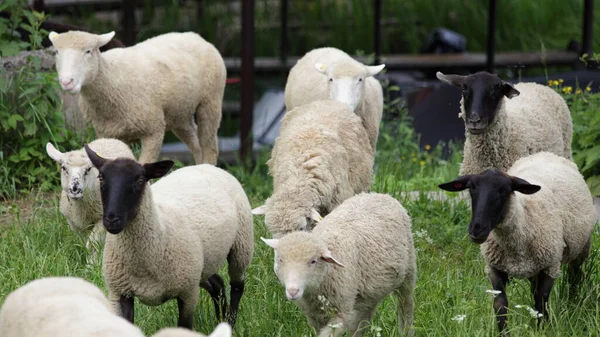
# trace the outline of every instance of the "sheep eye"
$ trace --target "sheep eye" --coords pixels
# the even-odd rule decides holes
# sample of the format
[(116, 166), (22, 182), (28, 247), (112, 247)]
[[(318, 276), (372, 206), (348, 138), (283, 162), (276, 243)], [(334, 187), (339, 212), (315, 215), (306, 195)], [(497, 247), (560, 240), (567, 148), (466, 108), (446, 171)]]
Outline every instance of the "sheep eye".
[(143, 186), (145, 184), (146, 180), (142, 177), (138, 178), (137, 184), (140, 186)]
[(329, 81), (332, 82), (333, 80), (333, 78), (329, 78)]
[(362, 82), (363, 80), (363, 78), (359, 78), (359, 82)]
[(315, 259), (311, 260), (310, 264), (313, 265), (314, 265), (318, 262), (316, 261), (318, 260)]
[(91, 167), (87, 168), (86, 169), (84, 172), (84, 175), (86, 175), (90, 172), (91, 168)]
[(86, 50), (85, 54), (90, 55), (92, 52), (91, 48), (90, 50)]
[(61, 166), (62, 171), (67, 172), (67, 170), (66, 166)]

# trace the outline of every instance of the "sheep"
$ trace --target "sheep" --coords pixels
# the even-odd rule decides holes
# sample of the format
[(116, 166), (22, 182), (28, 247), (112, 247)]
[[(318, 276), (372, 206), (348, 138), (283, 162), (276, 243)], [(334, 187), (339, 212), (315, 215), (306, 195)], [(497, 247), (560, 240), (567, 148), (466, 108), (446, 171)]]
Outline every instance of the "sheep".
[[(84, 148), (64, 153), (58, 150), (49, 142), (46, 146), (47, 154), (55, 161), (61, 165), (61, 184), (62, 188), (60, 200), (60, 210), (67, 220), (70, 229), (78, 234), (86, 236), (86, 248), (102, 243), (105, 233), (102, 226), (102, 209), (99, 186), (97, 180), (98, 171), (89, 160)], [(93, 140), (89, 145), (92, 149), (106, 158), (114, 159), (119, 158), (135, 158), (131, 150), (127, 145), (116, 139), (101, 139)]]
[[(179, 328), (167, 328), (162, 330), (152, 337), (207, 337), (203, 335), (195, 333), (185, 329)], [(226, 323), (220, 323), (215, 329), (208, 337), (232, 337), (232, 330), (230, 326)]]
[(519, 83), (514, 86), (487, 72), (479, 72), (468, 76), (445, 75), (438, 71), (437, 78), (443, 82), (462, 88), (461, 112), (458, 116), (464, 118), (466, 130), (465, 135), (464, 158), (460, 168), (460, 175), (480, 173), (487, 169), (508, 170), (517, 159), (542, 151), (551, 152), (568, 159), (572, 159), (571, 141), (572, 137), (572, 122), (569, 109), (563, 98), (551, 88), (534, 83)]
[(32, 281), (9, 294), (6, 298), (0, 310), (0, 336), (15, 337), (57, 337), (68, 336), (111, 337), (144, 337), (140, 330), (122, 318), (115, 315), (112, 311), (110, 304), (102, 292), (94, 285), (82, 279), (73, 277), (47, 277)]
[(472, 217), (469, 227), (469, 235), (472, 241), (481, 245), (481, 251), (486, 264), (486, 272), (495, 290), (500, 292), (493, 302), (500, 332), (505, 329), (508, 304), (505, 289), (509, 276), (530, 279), (536, 308), (541, 317), (546, 317), (546, 307), (554, 281), (560, 274), (561, 264), (569, 264), (568, 279), (573, 291), (581, 276), (581, 265), (589, 255), (591, 234), (596, 218), (592, 196), (576, 165), (567, 159), (548, 152), (540, 152), (517, 160), (506, 173), (498, 170), (487, 170), (483, 173), (460, 176), (455, 180), (438, 186), (447, 191), (469, 190), (472, 203)]
[(226, 300), (223, 279), (216, 273), (227, 258), (231, 283), (229, 322), (234, 327), (240, 300), (244, 290), (245, 273), (253, 255), (253, 222), (250, 204), (239, 182), (227, 172), (210, 164), (205, 164), (181, 168), (150, 186), (148, 182), (152, 179), (164, 177), (173, 165), (173, 160), (142, 164), (128, 158), (110, 159), (102, 158), (86, 145), (85, 149), (93, 165), (98, 169), (103, 209), (103, 224), (108, 233), (105, 242), (103, 258), (103, 274), (109, 293), (109, 298), (117, 313), (133, 323), (134, 317), (134, 296), (146, 305), (157, 306), (173, 298), (177, 299), (179, 314), (178, 326), (192, 329), (194, 312), (199, 296), (199, 285), (210, 292), (218, 319), (225, 312)]
[(195, 33), (169, 33), (152, 38), (128, 48), (115, 48), (100, 54), (99, 48), (107, 44), (114, 37), (114, 32), (99, 35), (78, 31), (62, 33), (51, 32), (49, 37), (56, 50), (56, 67), (60, 85), (67, 92), (80, 94), (79, 106), (85, 119), (91, 123), (98, 136), (116, 138), (128, 142), (141, 140), (142, 148), (139, 160), (144, 164), (158, 159), (165, 132), (169, 129), (190, 148), (197, 164), (204, 163), (216, 164), (218, 154), (217, 133), (222, 113), (221, 109), (226, 77), (225, 64), (217, 49)]
[(339, 327), (332, 332), (332, 336), (342, 336), (347, 329), (350, 336), (361, 337), (364, 332), (363, 323), (371, 321), (378, 304), (392, 291), (398, 298), (398, 316), (399, 334), (406, 328), (410, 336), (414, 333), (411, 328), (414, 308), (413, 291), (417, 274), (416, 258), (411, 231), (411, 220), (405, 209), (397, 200), (386, 194), (363, 193), (348, 199), (318, 223), (312, 232), (296, 232), (288, 234), (279, 239), (261, 239), (275, 250), (274, 270), (281, 283), (286, 287), (286, 299), (296, 301), (320, 337), (330, 337), (330, 327)]
[(374, 153), (368, 142), (367, 132), (363, 127), (359, 118), (345, 103), (330, 100), (312, 102), (289, 111), (283, 118), (279, 136), (275, 142), (268, 165), (273, 180), (274, 190), (272, 195), (263, 206), (253, 209), (253, 214), (264, 214), (266, 223), (273, 237), (277, 238), (290, 231), (310, 229), (319, 218), (318, 214), (327, 214), (346, 199), (358, 193), (371, 190)]
[(329, 47), (315, 49), (307, 53), (294, 65), (290, 71), (285, 88), (285, 104), (288, 111), (307, 103), (319, 100), (332, 99), (348, 104), (355, 113), (360, 116), (369, 136), (369, 141), (374, 152), (375, 152), (383, 110), (383, 93), (381, 85), (378, 80), (373, 77), (382, 71), (386, 65), (367, 66), (355, 60), (346, 53), (338, 49)]

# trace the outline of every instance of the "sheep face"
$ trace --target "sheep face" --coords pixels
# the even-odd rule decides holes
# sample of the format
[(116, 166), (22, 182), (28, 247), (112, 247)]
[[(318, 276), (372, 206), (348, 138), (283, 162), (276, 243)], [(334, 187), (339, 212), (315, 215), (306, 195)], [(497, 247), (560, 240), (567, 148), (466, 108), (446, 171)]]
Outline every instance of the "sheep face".
[(275, 250), (275, 255), (274, 270), (280, 282), (285, 286), (286, 292), (286, 296), (288, 300), (300, 300), (306, 291), (313, 293), (318, 290), (325, 278), (329, 269), (329, 264), (345, 267), (345, 266), (334, 258), (324, 242), (305, 232), (295, 232), (284, 236), (280, 239), (267, 239), (261, 238), (265, 243)]
[(385, 65), (371, 66), (366, 66), (354, 61), (344, 61), (328, 65), (320, 63), (315, 64), (315, 67), (318, 71), (327, 76), (328, 83), (329, 97), (334, 100), (344, 103), (350, 106), (354, 112), (363, 100), (365, 89), (365, 78), (375, 75), (382, 71)]
[(501, 106), (502, 101), (505, 97), (510, 99), (521, 94), (513, 86), (497, 77), (497, 75), (484, 72), (479, 72), (468, 76), (452, 75), (445, 75), (438, 71), (437, 78), (446, 83), (456, 86), (462, 90), (463, 109), (464, 113), (463, 117), (465, 121), (466, 129), (470, 134), (480, 134), (484, 133), (487, 127), (493, 122), (496, 115)]
[(49, 33), (49, 38), (56, 50), (55, 60), (59, 83), (64, 90), (71, 93), (78, 93), (83, 86), (93, 82), (98, 74), (101, 55), (99, 48), (107, 44), (114, 37), (114, 32), (101, 35), (92, 34), (78, 31), (72, 31), (60, 34), (53, 32)]
[(525, 194), (533, 194), (540, 190), (540, 186), (531, 184), (524, 180), (519, 178), (510, 176), (497, 170), (487, 170), (480, 174), (468, 175), (462, 176), (453, 181), (439, 185), (440, 188), (449, 191), (460, 191), (468, 188), (472, 199), (472, 219), (469, 226), (469, 235), (471, 240), (475, 243), (480, 244), (486, 241), (491, 231), (503, 221), (510, 205), (510, 198), (512, 198), (515, 191)]
[(107, 231), (112, 234), (118, 234), (123, 231), (130, 221), (136, 218), (147, 186), (150, 179), (159, 178), (167, 174), (173, 165), (173, 161), (163, 161), (154, 163), (140, 164), (131, 159), (122, 158), (114, 160), (102, 158), (86, 145), (85, 149), (93, 165), (98, 169), (99, 173), (98, 178), (100, 182), (101, 197), (103, 206), (103, 224)]
[(62, 189), (70, 199), (79, 200), (84, 197), (84, 191), (91, 191), (95, 189), (96, 185), (96, 178), (97, 172), (93, 167), (91, 163), (83, 151), (75, 151), (63, 153), (56, 149), (51, 143), (47, 143), (46, 149), (49, 156), (61, 165), (61, 183)]

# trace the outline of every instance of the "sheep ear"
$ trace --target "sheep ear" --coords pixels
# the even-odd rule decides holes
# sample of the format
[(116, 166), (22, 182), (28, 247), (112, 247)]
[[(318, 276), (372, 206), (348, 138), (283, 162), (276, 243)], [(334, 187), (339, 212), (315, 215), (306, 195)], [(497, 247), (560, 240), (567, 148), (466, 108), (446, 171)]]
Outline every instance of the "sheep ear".
[(98, 169), (100, 169), (107, 161), (107, 159), (103, 158), (100, 156), (95, 152), (86, 144), (85, 146), (85, 150), (88, 157), (94, 166)]
[(374, 76), (378, 74), (385, 68), (385, 64), (380, 64), (382, 65), (372, 66), (367, 66), (367, 76)]
[(538, 192), (541, 188), (541, 186), (528, 183), (526, 180), (520, 178), (514, 177), (511, 178), (512, 184), (511, 188), (512, 186), (513, 191), (516, 191), (525, 194), (529, 195)]
[(226, 323), (222, 322), (215, 329), (208, 337), (231, 337), (232, 335), (232, 329), (230, 325)]
[(323, 219), (322, 217), (315, 208), (311, 208), (311, 213), (310, 217), (313, 221), (318, 222), (322, 220)]
[(315, 65), (315, 69), (319, 72), (323, 74), (326, 74), (327, 66), (324, 64), (320, 63), (316, 63)]
[(174, 162), (170, 160), (161, 161), (152, 163), (147, 163), (142, 165), (145, 171), (145, 175), (147, 179), (151, 179), (160, 178), (166, 175), (173, 166)]
[(55, 161), (61, 163), (64, 161), (64, 153), (62, 153), (54, 147), (52, 143), (48, 142), (46, 146), (46, 150), (48, 155)]
[(332, 264), (337, 265), (341, 267), (345, 267), (343, 264), (334, 258), (329, 250), (327, 250), (321, 254), (321, 260)]
[(111, 39), (115, 36), (115, 32), (113, 31), (105, 34), (103, 34), (98, 36), (98, 48), (102, 47), (111, 41)]
[(280, 239), (266, 239), (262, 237), (261, 236), (261, 240), (266, 244), (271, 247), (271, 248), (276, 249), (278, 248), (279, 240)]
[(515, 87), (511, 84), (503, 81), (501, 91), (502, 89), (502, 94), (508, 98), (511, 99), (520, 95), (520, 92), (514, 88)]
[(253, 209), (252, 212), (253, 215), (264, 215), (266, 213), (267, 207), (266, 205), (266, 204)]
[(50, 32), (48, 37), (52, 44), (53, 43), (54, 43), (59, 36), (59, 34), (54, 31), (53, 31), (51, 32)]
[(465, 82), (468, 76), (454, 75), (445, 75), (442, 73), (438, 71), (436, 74), (436, 76), (439, 80), (443, 82), (457, 87), (461, 87)]
[(471, 175), (464, 175), (450, 182), (445, 183), (438, 185), (438, 187), (444, 190), (454, 192), (460, 191), (464, 190), (468, 188), (471, 177)]

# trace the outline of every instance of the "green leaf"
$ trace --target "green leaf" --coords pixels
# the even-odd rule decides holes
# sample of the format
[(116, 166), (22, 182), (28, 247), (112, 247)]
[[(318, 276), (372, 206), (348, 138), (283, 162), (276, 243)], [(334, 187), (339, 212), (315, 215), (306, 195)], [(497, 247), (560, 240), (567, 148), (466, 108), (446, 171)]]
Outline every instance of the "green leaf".
[(600, 196), (600, 175), (596, 175), (591, 177), (586, 180), (586, 182), (593, 196)]

